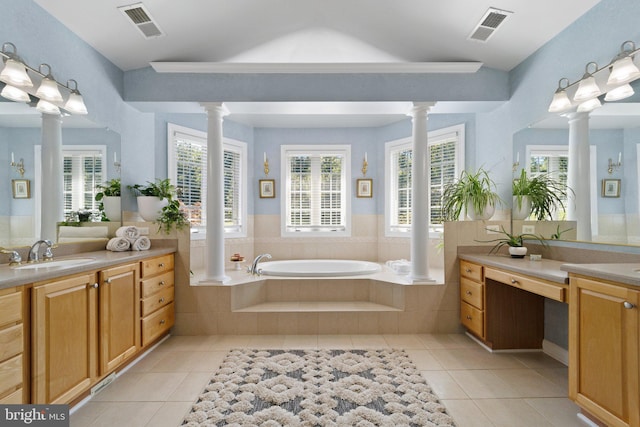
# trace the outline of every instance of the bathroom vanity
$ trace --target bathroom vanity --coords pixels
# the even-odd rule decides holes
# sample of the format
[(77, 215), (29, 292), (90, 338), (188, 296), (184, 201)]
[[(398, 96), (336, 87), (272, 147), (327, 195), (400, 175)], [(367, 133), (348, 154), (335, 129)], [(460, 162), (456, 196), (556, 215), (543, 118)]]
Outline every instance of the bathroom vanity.
[[(174, 322), (173, 304), (174, 292), (174, 248), (160, 248), (142, 252), (92, 252), (82, 254), (83, 263), (77, 265), (60, 263), (47, 268), (46, 263), (34, 268), (0, 266), (0, 378), (0, 403), (72, 404), (87, 395), (90, 389), (110, 375), (135, 359), (168, 332)], [(79, 257), (67, 257), (72, 261)]]

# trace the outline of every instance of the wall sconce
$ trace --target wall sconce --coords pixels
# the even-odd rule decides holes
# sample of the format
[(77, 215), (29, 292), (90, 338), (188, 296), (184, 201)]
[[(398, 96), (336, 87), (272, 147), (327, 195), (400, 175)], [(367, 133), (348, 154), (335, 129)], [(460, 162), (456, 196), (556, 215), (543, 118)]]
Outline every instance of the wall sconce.
[(515, 172), (518, 168), (520, 164), (519, 159), (519, 152), (517, 152), (516, 160), (513, 164), (512, 167), (512, 171)]
[(269, 172), (269, 164), (266, 152), (264, 152), (263, 159), (263, 164), (264, 172), (265, 176), (268, 176)]
[(24, 161), (21, 157), (18, 163), (15, 162), (14, 154), (12, 151), (11, 155), (11, 159), (10, 166), (15, 168), (17, 172), (19, 172), (21, 176), (22, 177), (23, 177), (25, 172), (24, 165)]
[(616, 170), (620, 168), (622, 164), (621, 161), (621, 152), (619, 152), (618, 160), (617, 163), (613, 162), (611, 158), (608, 159), (608, 165), (607, 172), (610, 174), (612, 174), (614, 170)]
[(117, 159), (117, 154), (118, 153), (114, 152), (114, 159), (113, 164), (115, 169), (117, 173), (120, 173), (121, 171), (121, 164)]
[(368, 168), (367, 153), (365, 152), (363, 160), (362, 169), (361, 169), (363, 176), (367, 176), (366, 175)]
[[(74, 114), (83, 115), (88, 113), (82, 97), (78, 90), (76, 80), (68, 80), (66, 85), (56, 81), (52, 75), (50, 64), (42, 63), (37, 70), (27, 65), (17, 54), (17, 49), (13, 43), (4, 42), (0, 53), (0, 57), (4, 63), (0, 75), (0, 80), (6, 84), (0, 94), (4, 98), (18, 102), (31, 102), (31, 96), (37, 97), (39, 101), (36, 108), (40, 111), (47, 114), (60, 114), (60, 108)], [(34, 91), (33, 77), (40, 80), (38, 87)], [(61, 90), (68, 94), (66, 104)], [(71, 82), (75, 83), (72, 89)]]
[[(560, 79), (558, 87), (549, 106), (548, 111), (554, 113), (564, 113), (577, 105), (577, 112), (588, 112), (602, 106), (601, 100), (597, 98), (606, 93), (604, 101), (609, 102), (621, 100), (634, 95), (634, 91), (629, 83), (640, 78), (640, 71), (633, 60), (634, 56), (640, 49), (636, 49), (634, 41), (626, 41), (621, 45), (621, 50), (610, 63), (601, 68), (594, 62), (589, 62), (585, 67), (585, 72), (581, 79), (571, 84), (567, 78)], [(603, 76), (605, 71), (609, 71), (608, 77)], [(574, 91), (573, 96), (568, 95), (570, 91)]]

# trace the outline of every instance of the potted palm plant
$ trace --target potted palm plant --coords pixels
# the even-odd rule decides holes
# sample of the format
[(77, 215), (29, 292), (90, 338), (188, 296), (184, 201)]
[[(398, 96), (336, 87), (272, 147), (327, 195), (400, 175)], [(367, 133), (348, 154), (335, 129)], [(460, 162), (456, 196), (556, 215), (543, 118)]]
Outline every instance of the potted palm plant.
[(512, 190), (513, 196), (512, 219), (525, 219), (532, 215), (538, 220), (553, 219), (552, 213), (559, 207), (564, 209), (564, 201), (567, 197), (567, 193), (570, 189), (554, 179), (548, 174), (538, 175), (532, 178), (528, 177), (525, 169), (522, 169), (519, 178), (513, 179)]
[(100, 202), (99, 208), (101, 212), (101, 217), (102, 221), (121, 221), (121, 183), (120, 178), (113, 178), (105, 183), (96, 185), (97, 192), (95, 196), (95, 200)]
[(444, 219), (450, 221), (459, 219), (463, 209), (468, 217), (473, 220), (483, 220), (490, 219), (494, 214), (496, 205), (502, 201), (495, 190), (497, 187), (484, 168), (480, 168), (474, 173), (464, 171), (461, 173), (460, 178), (447, 186), (444, 191), (442, 197), (442, 208)]
[(180, 202), (176, 197), (176, 188), (168, 179), (158, 179), (154, 182), (147, 182), (147, 185), (135, 184), (127, 187), (137, 196), (138, 209), (140, 215), (146, 221), (156, 222), (162, 231), (169, 233), (172, 228), (181, 229), (189, 224), (188, 218), (180, 207)]
[(514, 258), (522, 258), (527, 254), (527, 249), (524, 245), (524, 240), (536, 240), (545, 247), (547, 244), (542, 236), (530, 233), (514, 234), (508, 233), (502, 225), (500, 232), (504, 236), (496, 239), (484, 241), (478, 241), (484, 243), (495, 242), (495, 244), (490, 251), (489, 254), (498, 252), (502, 247), (507, 246), (510, 255)]

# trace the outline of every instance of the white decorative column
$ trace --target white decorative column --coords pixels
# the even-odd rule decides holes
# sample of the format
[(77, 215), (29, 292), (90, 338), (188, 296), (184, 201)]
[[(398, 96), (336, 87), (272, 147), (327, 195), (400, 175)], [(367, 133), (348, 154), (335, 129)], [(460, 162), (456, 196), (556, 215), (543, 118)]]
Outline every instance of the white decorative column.
[(62, 139), (61, 130), (62, 120), (60, 114), (46, 114), (42, 113), (42, 129), (41, 138), (42, 142), (41, 161), (41, 171), (42, 170), (40, 187), (41, 195), (41, 219), (40, 234), (39, 238), (57, 241), (57, 222), (64, 221), (63, 196), (63, 172), (62, 149)]
[(206, 226), (206, 246), (205, 257), (206, 275), (202, 282), (222, 282), (226, 279), (224, 257), (224, 176), (223, 125), (223, 117), (227, 113), (222, 103), (203, 103), (208, 118), (207, 141), (207, 177)]
[(428, 150), (427, 119), (428, 112), (435, 103), (415, 103), (411, 113), (413, 129), (412, 156), (412, 210), (411, 243), (411, 254), (412, 270), (411, 277), (414, 282), (434, 281), (429, 277), (428, 258), (429, 220), (429, 182), (430, 160)]
[(567, 209), (567, 219), (577, 221), (577, 240), (592, 241), (591, 220), (590, 181), (589, 117), (589, 113), (576, 113), (569, 114), (569, 155), (567, 185), (573, 190), (573, 194), (569, 192), (569, 201)]

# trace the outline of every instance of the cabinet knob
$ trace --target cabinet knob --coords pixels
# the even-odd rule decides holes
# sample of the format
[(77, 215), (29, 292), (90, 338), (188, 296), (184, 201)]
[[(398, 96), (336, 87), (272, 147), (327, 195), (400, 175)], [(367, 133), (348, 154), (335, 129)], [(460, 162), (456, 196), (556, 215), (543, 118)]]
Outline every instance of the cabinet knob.
[(107, 278), (105, 281), (105, 283), (109, 284), (113, 282), (112, 281), (111, 278)]
[(467, 295), (472, 295), (472, 292), (468, 290), (466, 292)]
[(465, 270), (466, 273), (470, 273), (473, 271), (471, 269), (467, 268)]
[(161, 268), (162, 268), (166, 265), (163, 263), (159, 263), (158, 267), (159, 266)]
[(165, 281), (160, 281), (159, 284), (159, 286), (164, 286), (166, 284)]
[(469, 315), (467, 315), (466, 318), (468, 320), (472, 320), (472, 317)]
[(159, 303), (163, 303), (165, 300), (163, 297), (159, 299)]
[(96, 289), (100, 286), (99, 285), (98, 283), (93, 283), (95, 284), (88, 285), (92, 288)]
[(164, 319), (163, 318), (160, 322), (160, 325), (164, 325), (166, 323)]
[(512, 278), (511, 281), (512, 284), (518, 284), (519, 282), (515, 279)]
[(632, 309), (637, 306), (635, 306), (635, 305), (629, 302), (625, 301), (623, 304), (624, 308), (627, 309)]

